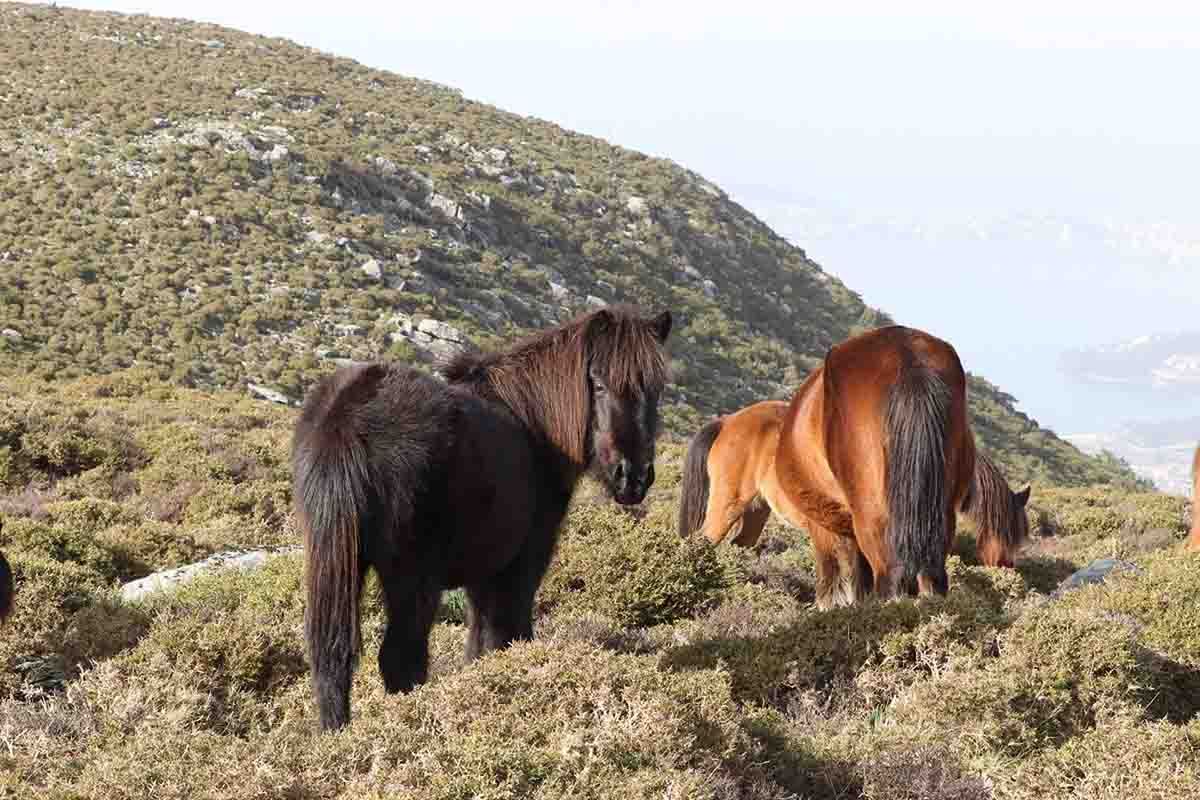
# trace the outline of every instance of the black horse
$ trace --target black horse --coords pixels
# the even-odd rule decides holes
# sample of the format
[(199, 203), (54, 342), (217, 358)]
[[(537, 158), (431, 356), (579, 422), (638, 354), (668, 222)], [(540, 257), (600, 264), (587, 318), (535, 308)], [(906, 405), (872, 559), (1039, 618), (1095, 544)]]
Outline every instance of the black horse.
[[(9, 563), (0, 551), (0, 622), (1, 624), (12, 611), (13, 599), (15, 589), (13, 575)], [(3, 522), (0, 518), (0, 531), (3, 526)]]
[(550, 561), (560, 525), (579, 478), (591, 467), (620, 504), (640, 504), (653, 481), (659, 398), (668, 374), (663, 346), (672, 325), (669, 311), (648, 319), (627, 307), (610, 307), (584, 314), (561, 326), (535, 334), (502, 353), (460, 356), (443, 369), (445, 383), (406, 366), (375, 363), (344, 368), (321, 381), (308, 396), (292, 440), (296, 513), (305, 536), (307, 598), (306, 634), (321, 727), (334, 730), (349, 722), (351, 677), (359, 648), (359, 602), (366, 569), (373, 567), (381, 581), (388, 621), (378, 660), (387, 692), (407, 691), (427, 679), (429, 634), (443, 589), (464, 586), (469, 602), (466, 659), (532, 636), (533, 598)]

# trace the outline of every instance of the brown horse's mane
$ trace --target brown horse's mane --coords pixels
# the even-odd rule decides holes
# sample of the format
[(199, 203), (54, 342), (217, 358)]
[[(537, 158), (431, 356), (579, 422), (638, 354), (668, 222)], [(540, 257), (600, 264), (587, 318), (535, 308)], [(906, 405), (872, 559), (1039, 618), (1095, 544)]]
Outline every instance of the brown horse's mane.
[(588, 312), (558, 326), (529, 335), (503, 351), (482, 354), (466, 353), (458, 355), (441, 370), (449, 383), (469, 386), (479, 393), (496, 398), (509, 408), (527, 428), (544, 437), (581, 470), (589, 462), (588, 442), (590, 407), (588, 368), (594, 369), (613, 393), (660, 393), (667, 380), (667, 360), (647, 320), (629, 306), (611, 306)]
[(975, 471), (963, 509), (977, 524), (980, 536), (991, 536), (1001, 538), (1006, 550), (1010, 551), (1018, 546), (1028, 537), (1028, 527), (1017, 518), (1017, 510), (1014, 506), (1011, 487), (995, 463), (982, 453), (977, 451)]

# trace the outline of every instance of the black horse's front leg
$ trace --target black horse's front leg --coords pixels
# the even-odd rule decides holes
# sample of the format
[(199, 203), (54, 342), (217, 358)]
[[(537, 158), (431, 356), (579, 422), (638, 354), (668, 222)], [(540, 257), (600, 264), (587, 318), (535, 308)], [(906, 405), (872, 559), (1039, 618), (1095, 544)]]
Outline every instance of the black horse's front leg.
[(533, 638), (533, 612), (534, 598), (550, 562), (561, 515), (547, 515), (543, 525), (529, 537), (516, 556), (506, 567), (487, 579), (466, 587), (468, 602), (468, 633), (465, 656), (468, 662), (492, 650), (503, 649), (515, 641), (529, 640)]

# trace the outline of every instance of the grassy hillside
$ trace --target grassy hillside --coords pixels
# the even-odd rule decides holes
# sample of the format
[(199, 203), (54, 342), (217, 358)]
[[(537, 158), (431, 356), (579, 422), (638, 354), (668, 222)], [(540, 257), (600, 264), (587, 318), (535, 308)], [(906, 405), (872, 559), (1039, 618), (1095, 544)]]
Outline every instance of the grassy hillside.
[[(287, 452), (293, 410), (230, 393), (188, 390), (141, 371), (72, 380), (12, 379), (0, 400), (0, 543), (17, 572), (19, 609), (0, 634), (0, 797), (79, 798), (485, 798), (679, 798), (689, 800), (839, 798), (1177, 800), (1194, 797), (1200, 777), (1200, 559), (1179, 549), (1187, 528), (1187, 503), (1180, 498), (1108, 488), (1036, 490), (1031, 505), (1034, 541), (1016, 570), (979, 568), (966, 525), (950, 563), (952, 590), (948, 598), (820, 612), (813, 608), (812, 560), (805, 535), (772, 524), (758, 553), (682, 540), (671, 529), (682, 451), (677, 442), (663, 448), (658, 482), (640, 520), (584, 493), (572, 510), (551, 571), (538, 596), (537, 640), (463, 667), (461, 607), (448, 602), (433, 635), (432, 681), (409, 696), (385, 696), (374, 662), (383, 620), (373, 580), (366, 593), (365, 654), (355, 679), (353, 726), (335, 736), (317, 736), (302, 638), (302, 563), (297, 555), (280, 556), (257, 573), (205, 577), (171, 595), (127, 604), (115, 590), (117, 583), (225, 549), (297, 544), (289, 519)], [(1053, 601), (1049, 595), (1064, 577), (1098, 556), (1131, 558), (1142, 570)]]
[[(143, 365), (182, 385), (212, 388), (268, 387), (294, 399), (335, 360), (386, 357), (425, 360), (470, 342), (482, 346), (555, 321), (589, 303), (624, 300), (672, 308), (681, 319), (672, 342), (676, 376), (666, 411), (673, 433), (688, 434), (704, 416), (789, 392), (834, 342), (889, 320), (701, 177), (670, 163), (470, 101), (452, 89), (371, 69), (285, 42), (187, 22), (8, 4), (0, 7), (0, 309), (0, 361), (7, 370), (58, 379)], [(1015, 480), (1035, 479), (1061, 484), (1136, 483), (1123, 464), (1088, 457), (1014, 411), (1011, 398), (975, 378), (971, 400), (979, 438)]]

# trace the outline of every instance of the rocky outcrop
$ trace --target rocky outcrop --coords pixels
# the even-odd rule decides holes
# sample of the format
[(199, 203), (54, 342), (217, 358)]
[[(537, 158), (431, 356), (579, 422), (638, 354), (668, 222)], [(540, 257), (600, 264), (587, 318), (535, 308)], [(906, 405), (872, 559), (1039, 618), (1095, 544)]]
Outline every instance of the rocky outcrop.
[(445, 322), (433, 319), (425, 319), (415, 323), (411, 317), (405, 314), (397, 314), (391, 319), (397, 330), (388, 336), (391, 341), (405, 341), (439, 359), (448, 359), (465, 351), (474, 349), (473, 343), (457, 328)]

